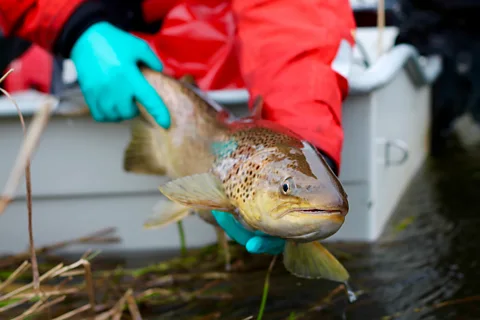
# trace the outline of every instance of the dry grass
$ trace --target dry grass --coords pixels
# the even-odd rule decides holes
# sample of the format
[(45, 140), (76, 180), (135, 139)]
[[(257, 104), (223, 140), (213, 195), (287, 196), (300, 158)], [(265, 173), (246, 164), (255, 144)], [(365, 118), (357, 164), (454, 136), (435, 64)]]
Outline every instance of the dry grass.
[[(122, 298), (109, 310), (98, 315), (96, 305), (94, 282), (90, 262), (86, 255), (76, 262), (65, 266), (61, 263), (40, 275), (37, 259), (37, 253), (68, 245), (73, 241), (55, 244), (52, 248), (35, 249), (32, 219), (32, 204), (30, 162), (33, 154), (38, 146), (41, 135), (47, 126), (52, 111), (56, 102), (48, 99), (35, 114), (27, 131), (24, 119), (20, 108), (8, 92), (0, 88), (0, 91), (10, 99), (17, 109), (24, 135), (23, 142), (0, 199), (0, 216), (4, 213), (8, 205), (13, 199), (23, 174), (25, 172), (27, 204), (30, 262), (25, 260), (4, 282), (0, 283), (0, 316), (15, 309), (27, 309), (13, 318), (14, 320), (25, 319), (36, 314), (48, 312), (55, 306), (65, 301), (68, 296), (77, 294), (83, 291), (88, 295), (88, 304), (83, 305), (54, 318), (56, 320), (72, 319), (80, 314), (88, 314), (90, 319), (120, 319), (124, 306), (127, 305), (133, 319), (142, 319), (140, 314), (133, 298), (131, 289), (127, 290)], [(31, 270), (33, 280), (29, 283), (19, 287), (15, 286), (17, 279), (24, 274), (27, 270)], [(83, 283), (78, 286), (66, 286), (74, 279), (73, 272), (83, 270), (79, 274), (83, 276)], [(8, 258), (0, 263), (5, 264), (15, 263), (20, 258), (27, 258), (27, 253)], [(44, 286), (49, 281), (56, 280), (64, 278), (60, 283), (52, 286)], [(78, 239), (72, 242), (80, 242), (100, 237), (97, 234), (86, 238)], [(0, 80), (0, 84), (14, 70), (10, 69)]]

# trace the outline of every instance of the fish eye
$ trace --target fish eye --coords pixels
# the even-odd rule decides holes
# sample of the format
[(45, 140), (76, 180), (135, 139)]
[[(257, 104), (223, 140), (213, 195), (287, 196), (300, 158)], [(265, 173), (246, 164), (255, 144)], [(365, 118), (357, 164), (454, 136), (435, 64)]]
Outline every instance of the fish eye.
[(281, 192), (286, 195), (291, 193), (291, 192), (294, 187), (293, 179), (291, 177), (287, 177), (282, 183), (281, 186)]

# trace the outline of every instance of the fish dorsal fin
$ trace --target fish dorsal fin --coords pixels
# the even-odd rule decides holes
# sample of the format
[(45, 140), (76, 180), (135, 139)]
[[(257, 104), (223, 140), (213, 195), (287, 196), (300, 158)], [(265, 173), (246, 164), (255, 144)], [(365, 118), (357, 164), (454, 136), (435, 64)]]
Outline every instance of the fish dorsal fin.
[(220, 104), (213, 99), (206, 93), (203, 91), (197, 86), (185, 81), (182, 81), (182, 83), (202, 100), (203, 100), (208, 103), (208, 105), (214, 109), (217, 112), (223, 116), (221, 117), (227, 120), (233, 120), (237, 118), (227, 109), (225, 108)]
[(178, 80), (184, 83), (188, 84), (196, 88), (199, 88), (197, 83), (196, 82), (194, 76), (190, 74), (186, 74)]
[(284, 254), (284, 266), (289, 272), (298, 277), (310, 279), (317, 279), (324, 278), (332, 281), (343, 282), (347, 281), (349, 278), (349, 273), (343, 266), (323, 245), (316, 241), (307, 243), (297, 243), (290, 240), (285, 242)]
[(262, 117), (262, 113), (264, 101), (262, 96), (258, 95), (255, 99), (253, 103), (251, 117), (255, 119), (261, 119)]
[(165, 170), (161, 163), (162, 160), (157, 151), (159, 147), (159, 142), (156, 141), (155, 132), (155, 128), (148, 124), (146, 120), (139, 118), (137, 118), (131, 121), (131, 139), (124, 153), (124, 157), (123, 166), (125, 171), (137, 173), (163, 175), (165, 174)]
[(234, 209), (224, 191), (220, 180), (214, 175), (210, 173), (202, 173), (176, 179), (168, 182), (159, 187), (159, 190), (169, 199), (185, 206), (197, 209), (204, 209), (224, 211), (230, 212)]

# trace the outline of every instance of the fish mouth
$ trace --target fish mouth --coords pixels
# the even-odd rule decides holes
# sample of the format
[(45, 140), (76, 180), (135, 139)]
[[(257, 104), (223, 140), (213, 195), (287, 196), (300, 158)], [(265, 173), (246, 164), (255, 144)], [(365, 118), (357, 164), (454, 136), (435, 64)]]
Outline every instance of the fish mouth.
[(291, 213), (292, 218), (302, 220), (306, 222), (306, 225), (310, 225), (311, 227), (303, 230), (305, 231), (310, 230), (311, 232), (303, 234), (291, 235), (289, 238), (299, 242), (307, 242), (325, 239), (336, 233), (344, 223), (345, 219), (343, 212), (337, 209), (333, 210), (317, 209), (302, 209), (292, 210)]
[(344, 216), (346, 215), (346, 211), (339, 208), (333, 209), (329, 209), (309, 208), (296, 208), (288, 210), (283, 215), (295, 213), (306, 214), (316, 215), (331, 216), (337, 216), (339, 215)]

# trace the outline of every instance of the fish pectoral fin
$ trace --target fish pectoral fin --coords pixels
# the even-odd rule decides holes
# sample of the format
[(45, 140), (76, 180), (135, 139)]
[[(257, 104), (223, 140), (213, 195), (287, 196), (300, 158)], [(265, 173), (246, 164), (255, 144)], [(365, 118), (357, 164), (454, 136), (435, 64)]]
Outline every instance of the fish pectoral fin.
[(284, 264), (286, 269), (295, 276), (303, 278), (314, 279), (324, 278), (332, 281), (343, 282), (347, 281), (349, 277), (349, 273), (343, 266), (323, 245), (316, 241), (307, 243), (297, 243), (293, 241), (286, 241), (284, 252)]
[(159, 187), (159, 190), (168, 198), (183, 205), (197, 209), (205, 209), (225, 211), (232, 211), (232, 206), (228, 198), (223, 190), (223, 186), (216, 176), (210, 173), (204, 173), (187, 176), (170, 181)]
[(197, 88), (199, 88), (197, 82), (195, 80), (194, 76), (190, 74), (186, 74), (178, 80), (184, 83), (188, 84)]
[(264, 101), (262, 96), (258, 95), (255, 99), (253, 103), (252, 112), (252, 118), (257, 119), (261, 119), (262, 117), (262, 112)]
[(158, 149), (158, 143), (155, 137), (155, 128), (149, 125), (146, 121), (139, 118), (132, 120), (131, 133), (131, 140), (125, 151), (123, 166), (125, 171), (130, 172), (138, 173), (163, 175), (165, 174), (165, 170), (161, 163), (161, 160), (156, 152)]
[(160, 228), (172, 223), (177, 222), (185, 218), (190, 214), (191, 208), (182, 205), (178, 203), (172, 201), (166, 198), (163, 198), (157, 202), (153, 208), (153, 212), (147, 219), (143, 225), (145, 229), (153, 229)]

